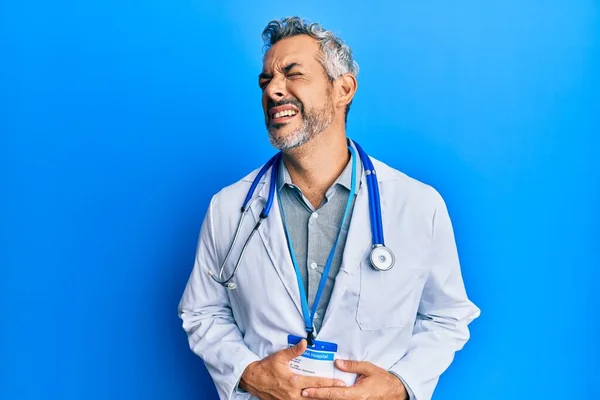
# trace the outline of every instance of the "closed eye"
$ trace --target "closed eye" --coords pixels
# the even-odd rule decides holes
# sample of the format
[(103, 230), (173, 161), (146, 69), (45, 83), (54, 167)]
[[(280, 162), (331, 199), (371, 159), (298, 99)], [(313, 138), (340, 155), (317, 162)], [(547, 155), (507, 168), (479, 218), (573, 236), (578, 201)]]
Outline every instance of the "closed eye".
[(271, 81), (267, 80), (263, 80), (265, 81), (260, 81), (259, 84), (260, 89), (264, 90), (269, 83)]

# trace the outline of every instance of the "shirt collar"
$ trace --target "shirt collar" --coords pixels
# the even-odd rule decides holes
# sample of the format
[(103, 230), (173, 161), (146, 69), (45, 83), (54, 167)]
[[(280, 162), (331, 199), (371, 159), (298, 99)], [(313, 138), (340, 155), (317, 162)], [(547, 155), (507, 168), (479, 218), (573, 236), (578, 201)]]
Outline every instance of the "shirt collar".
[[(344, 187), (349, 191), (351, 190), (352, 164), (352, 158), (351, 158), (340, 175), (328, 190), (326, 196), (329, 197), (330, 190), (338, 185)], [(286, 185), (293, 188), (297, 188), (297, 186), (293, 184), (290, 174), (286, 167), (282, 156), (280, 163), (280, 173), (278, 177), (278, 183), (277, 187), (281, 190)], [(357, 189), (363, 172), (363, 167), (359, 156), (352, 142), (350, 140), (349, 143), (355, 150), (356, 158), (356, 171)]]

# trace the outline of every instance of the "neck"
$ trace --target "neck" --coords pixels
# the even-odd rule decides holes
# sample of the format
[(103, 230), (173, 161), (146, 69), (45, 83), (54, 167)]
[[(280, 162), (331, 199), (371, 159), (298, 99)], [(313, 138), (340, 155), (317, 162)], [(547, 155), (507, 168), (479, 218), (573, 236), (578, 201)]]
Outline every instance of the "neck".
[(343, 171), (348, 162), (350, 157), (348, 149), (345, 130), (338, 133), (328, 132), (322, 132), (307, 143), (297, 148), (284, 152), (284, 163), (288, 170), (293, 183), (299, 187), (310, 202), (316, 208), (321, 204), (327, 191)]

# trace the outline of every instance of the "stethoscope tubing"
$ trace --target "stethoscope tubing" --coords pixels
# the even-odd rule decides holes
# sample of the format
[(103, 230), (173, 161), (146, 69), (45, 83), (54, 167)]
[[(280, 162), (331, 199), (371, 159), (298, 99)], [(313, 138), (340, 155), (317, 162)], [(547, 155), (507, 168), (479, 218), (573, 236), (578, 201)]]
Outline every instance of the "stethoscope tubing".
[[(236, 274), (250, 241), (258, 230), (262, 222), (268, 217), (274, 201), (276, 182), (281, 161), (282, 154), (280, 151), (270, 159), (259, 171), (254, 179), (248, 192), (244, 200), (241, 210), (242, 214), (235, 233), (233, 241), (220, 268), (218, 277), (212, 271), (207, 270), (213, 280), (227, 288), (233, 289), (237, 286), (232, 281)], [(225, 280), (223, 280), (223, 274), (227, 263), (238, 239), (242, 224), (249, 210), (251, 205), (259, 197), (252, 198), (258, 184), (269, 168), (272, 168), (269, 185), (269, 195), (258, 220), (245, 242), (239, 255), (231, 275)], [(386, 248), (384, 242), (381, 209), (381, 202), (379, 189), (375, 169), (369, 157), (359, 144), (353, 141), (365, 169), (369, 202), (369, 212), (372, 231), (372, 249), (379, 247), (383, 247), (393, 255), (390, 250)], [(374, 265), (375, 269), (382, 270)]]
[(365, 172), (366, 176), (369, 195), (369, 206), (371, 217), (372, 231), (372, 247), (375, 247), (384, 245), (382, 222), (382, 217), (380, 213), (380, 196), (375, 169), (369, 157), (359, 144), (353, 141), (354, 144), (359, 153), (362, 162), (365, 168)]

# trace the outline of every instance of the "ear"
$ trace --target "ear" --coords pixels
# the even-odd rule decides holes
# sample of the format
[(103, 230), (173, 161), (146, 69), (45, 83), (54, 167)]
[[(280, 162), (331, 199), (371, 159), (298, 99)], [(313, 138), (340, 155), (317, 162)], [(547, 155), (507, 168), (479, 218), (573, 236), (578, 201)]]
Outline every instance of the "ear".
[(345, 109), (347, 105), (351, 102), (356, 92), (357, 88), (357, 79), (353, 74), (349, 73), (345, 73), (336, 79), (335, 83), (334, 83), (337, 96), (336, 103), (336, 107)]

